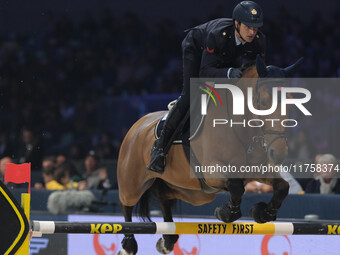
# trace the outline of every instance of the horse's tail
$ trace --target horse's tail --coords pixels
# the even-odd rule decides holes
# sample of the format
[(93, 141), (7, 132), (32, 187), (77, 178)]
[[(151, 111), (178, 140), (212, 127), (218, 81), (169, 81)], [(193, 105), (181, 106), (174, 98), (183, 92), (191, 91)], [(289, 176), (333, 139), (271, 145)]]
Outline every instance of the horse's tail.
[(171, 208), (175, 208), (176, 206), (177, 199), (168, 199), (167, 196), (170, 192), (173, 192), (163, 180), (157, 178), (149, 189), (144, 193), (139, 201), (138, 206), (139, 204), (139, 213), (138, 211), (139, 217), (140, 217), (145, 221), (151, 221), (150, 214), (149, 206), (150, 204), (150, 199), (155, 205), (157, 201), (161, 203), (161, 204), (167, 202), (168, 204)]
[(149, 206), (149, 201), (152, 194), (151, 193), (151, 188), (149, 188), (142, 196), (139, 201), (138, 206), (139, 204), (139, 217), (140, 217), (144, 220), (142, 221), (147, 221), (151, 222)]

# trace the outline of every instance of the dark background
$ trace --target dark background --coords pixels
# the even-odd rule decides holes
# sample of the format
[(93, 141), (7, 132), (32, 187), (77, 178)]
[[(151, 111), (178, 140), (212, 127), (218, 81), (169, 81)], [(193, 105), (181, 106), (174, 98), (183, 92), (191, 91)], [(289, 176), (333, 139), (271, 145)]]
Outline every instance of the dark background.
[[(0, 27), (2, 32), (35, 32), (39, 33), (43, 30), (47, 28), (48, 13), (52, 11), (56, 17), (66, 14), (70, 16), (75, 22), (81, 21), (85, 12), (91, 12), (95, 18), (100, 18), (104, 8), (109, 8), (116, 17), (122, 17), (128, 12), (132, 12), (136, 14), (149, 26), (154, 27), (155, 23), (159, 22), (165, 19), (171, 19), (177, 23), (179, 29), (182, 30), (190, 26), (193, 20), (203, 20), (209, 18), (212, 14), (217, 13), (223, 16), (231, 16), (232, 10), (239, 1), (233, 0), (227, 1), (223, 0), (205, 1), (190, 0), (182, 1), (162, 1), (152, 0), (144, 1), (132, 0), (128, 1), (92, 0), (72, 0), (74, 1), (61, 0), (57, 2), (38, 0), (28, 1), (16, 0), (10, 1), (1, 1), (1, 23)], [(283, 0), (273, 1), (260, 0), (255, 1), (260, 5), (264, 12), (266, 19), (273, 19), (279, 22), (283, 22), (277, 18), (281, 15), (281, 8), (285, 8), (290, 15), (297, 17), (304, 23), (318, 11), (321, 15), (320, 19), (327, 18), (330, 13), (338, 11), (340, 3), (336, 0), (318, 1), (309, 1), (305, 0), (299, 1), (290, 0), (282, 1)]]
[[(176, 98), (181, 89), (182, 80), (181, 45), (185, 29), (215, 18), (231, 16), (232, 9), (239, 1), (64, 1), (15, 1), (0, 1), (0, 145), (8, 144), (11, 149), (9, 155), (15, 159), (19, 159), (22, 142), (20, 132), (23, 127), (30, 127), (35, 133), (43, 156), (63, 153), (75, 160), (81, 160), (89, 149), (96, 149), (102, 157), (108, 159), (116, 158), (122, 138), (134, 122), (147, 112), (165, 109), (168, 102)], [(304, 55), (305, 61), (297, 77), (340, 77), (340, 34), (339, 1), (294, 1), (258, 1), (264, 10), (265, 22), (262, 31), (267, 35), (267, 63), (285, 67)], [(303, 161), (313, 159), (316, 154), (330, 152), (339, 157), (338, 141), (340, 98), (337, 86), (327, 90), (321, 86), (312, 91), (313, 103), (313, 116), (322, 116), (321, 126), (306, 122), (301, 128), (290, 131), (290, 159)], [(107, 149), (108, 153), (100, 151)]]

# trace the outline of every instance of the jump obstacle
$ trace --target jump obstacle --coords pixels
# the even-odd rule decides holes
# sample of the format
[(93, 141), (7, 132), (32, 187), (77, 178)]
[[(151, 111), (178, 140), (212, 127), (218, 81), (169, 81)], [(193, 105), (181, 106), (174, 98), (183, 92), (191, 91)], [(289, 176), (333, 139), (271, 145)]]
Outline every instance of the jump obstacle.
[[(340, 224), (312, 223), (266, 223), (262, 224), (250, 222), (244, 223), (224, 223), (202, 222), (142, 222), (138, 223), (132, 222), (69, 222), (47, 221), (31, 221), (28, 235), (23, 229), (9, 246), (8, 250), (3, 253), (6, 255), (14, 254), (19, 255), (24, 255), (29, 254), (29, 237), (40, 237), (44, 234), (70, 234), (74, 233), (81, 234), (180, 234), (219, 235), (340, 235)], [(2, 198), (7, 200), (16, 211), (21, 211), (22, 221), (29, 222), (30, 212), (30, 192), (21, 195), (21, 208), (17, 207), (17, 203), (6, 187), (0, 181), (0, 202)], [(3, 207), (0, 211), (8, 210), (10, 209)], [(22, 228), (27, 230), (23, 223)], [(24, 239), (19, 243), (18, 239)]]
[(40, 236), (43, 234), (70, 233), (83, 234), (171, 234), (190, 234), (243, 235), (340, 235), (340, 225), (334, 224), (310, 223), (263, 223), (265, 224), (246, 222), (248, 223), (240, 223), (186, 222), (149, 222), (145, 223), (123, 222), (66, 222), (44, 221), (31, 221), (33, 236)]

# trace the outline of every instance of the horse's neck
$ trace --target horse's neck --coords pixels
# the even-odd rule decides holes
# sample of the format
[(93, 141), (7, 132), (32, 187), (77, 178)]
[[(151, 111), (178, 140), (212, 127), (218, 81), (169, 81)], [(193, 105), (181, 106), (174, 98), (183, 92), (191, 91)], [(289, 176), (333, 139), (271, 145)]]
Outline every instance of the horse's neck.
[(245, 79), (240, 79), (238, 85), (239, 87), (243, 92), (245, 96), (247, 93), (247, 88), (249, 87), (253, 87), (251, 88), (255, 89), (257, 80), (258, 78), (258, 74), (256, 69), (255, 66), (252, 66), (245, 70), (242, 76), (242, 78), (247, 78)]
[(243, 72), (242, 78), (258, 78), (258, 74), (255, 66), (252, 66), (248, 68)]
[[(233, 115), (233, 100), (232, 93), (224, 89), (222, 89), (217, 91), (223, 105), (218, 107), (210, 100), (207, 107), (207, 113), (202, 132), (200, 134), (197, 139), (191, 141), (191, 147), (197, 157), (205, 161), (210, 162), (209, 160), (218, 159), (216, 160), (222, 159), (228, 162), (234, 162), (233, 160), (245, 159), (245, 158), (247, 147), (252, 141), (251, 139), (260, 132), (256, 129), (247, 127), (247, 123), (245, 126), (239, 124), (249, 121), (248, 120), (253, 118), (253, 116), (248, 110), (247, 104), (245, 107), (245, 115)], [(240, 79), (236, 85), (242, 90), (243, 95), (247, 95), (247, 87), (251, 86), (254, 88), (256, 87), (257, 75), (256, 69), (251, 69), (245, 72), (244, 78), (245, 77), (254, 79)], [(215, 125), (216, 118), (219, 123)], [(245, 104), (247, 101), (245, 96), (245, 98)], [(231, 124), (232, 121), (235, 124)]]

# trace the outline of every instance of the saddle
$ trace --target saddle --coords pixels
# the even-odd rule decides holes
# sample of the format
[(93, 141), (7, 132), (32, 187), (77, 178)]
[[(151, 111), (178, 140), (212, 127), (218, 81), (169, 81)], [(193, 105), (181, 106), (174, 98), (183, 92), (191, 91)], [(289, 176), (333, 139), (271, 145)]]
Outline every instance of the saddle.
[[(177, 126), (182, 129), (181, 130), (177, 130), (175, 131), (176, 135), (172, 142), (172, 144), (184, 144), (182, 145), (188, 144), (189, 146), (189, 141), (196, 137), (199, 132), (202, 125), (204, 121), (204, 116), (200, 116), (202, 115), (195, 114), (196, 118), (184, 118), (185, 123), (181, 123)], [(159, 119), (154, 129), (154, 135), (157, 140), (159, 138), (165, 122), (168, 116), (167, 112), (161, 119)], [(175, 105), (177, 100), (174, 100), (168, 104), (168, 109), (171, 110), (171, 108)], [(193, 134), (190, 137), (190, 124), (193, 131), (194, 130)]]
[[(193, 169), (200, 164), (193, 152), (190, 148), (190, 140), (194, 139), (200, 132), (203, 126), (204, 121), (205, 117), (200, 114), (190, 114), (190, 116), (195, 116), (192, 118), (184, 118), (180, 124), (177, 126), (182, 130), (176, 130), (175, 132), (176, 136), (172, 140), (172, 145), (182, 145), (187, 159), (190, 163), (192, 169)], [(223, 190), (209, 186), (206, 181), (202, 172), (198, 172), (194, 171), (194, 172), (200, 183), (201, 188), (204, 192), (209, 194), (214, 193), (222, 192)], [(159, 120), (155, 126), (154, 131), (154, 135), (157, 140), (160, 135), (166, 119), (168, 115), (168, 112)], [(176, 102), (176, 100), (168, 103), (168, 109), (170, 110)], [(200, 108), (194, 107), (192, 109), (198, 109)], [(191, 127), (192, 132), (189, 131)]]

